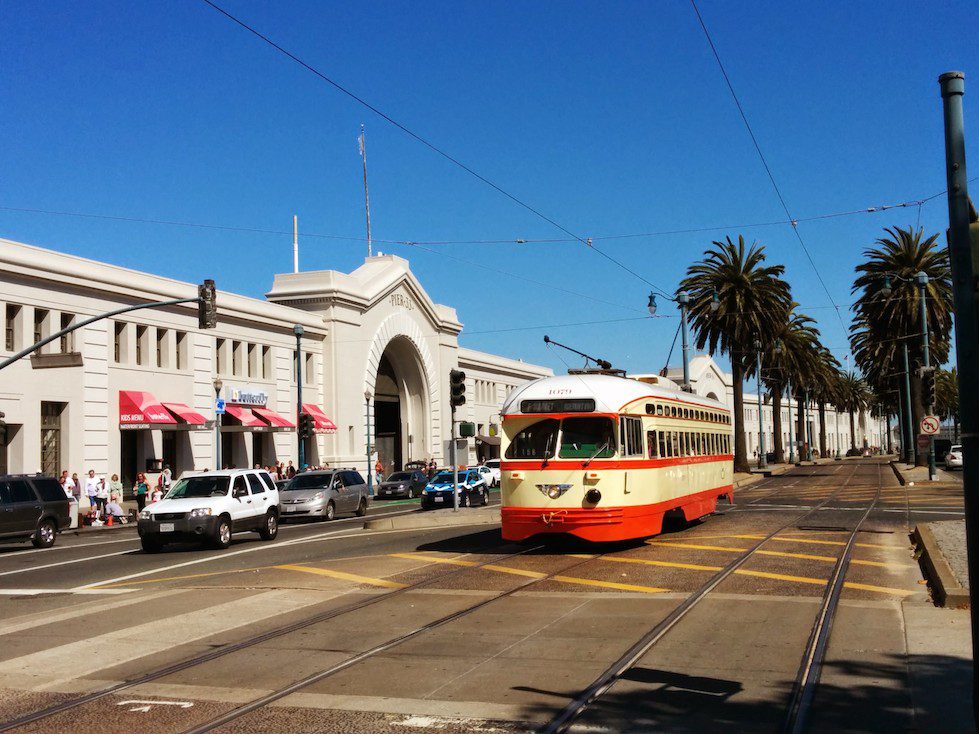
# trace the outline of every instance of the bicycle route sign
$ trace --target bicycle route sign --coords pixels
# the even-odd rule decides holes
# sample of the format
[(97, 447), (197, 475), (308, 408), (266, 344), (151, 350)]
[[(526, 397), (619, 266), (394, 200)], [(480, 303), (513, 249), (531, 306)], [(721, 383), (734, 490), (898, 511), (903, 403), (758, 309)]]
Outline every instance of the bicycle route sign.
[(920, 434), (927, 436), (932, 436), (938, 434), (940, 427), (940, 421), (938, 417), (933, 415), (928, 415), (921, 420), (920, 427)]

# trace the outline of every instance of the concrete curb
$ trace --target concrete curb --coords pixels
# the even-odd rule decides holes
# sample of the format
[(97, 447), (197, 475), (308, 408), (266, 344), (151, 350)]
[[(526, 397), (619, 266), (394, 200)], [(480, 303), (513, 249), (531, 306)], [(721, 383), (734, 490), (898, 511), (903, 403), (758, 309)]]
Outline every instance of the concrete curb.
[(961, 488), (960, 484), (956, 482), (930, 481), (926, 480), (921, 482), (909, 481), (902, 473), (898, 466), (899, 461), (894, 461), (888, 462), (899, 482), (902, 486), (925, 487), (932, 489), (956, 489)]
[(935, 602), (940, 606), (955, 608), (968, 608), (970, 603), (969, 592), (960, 585), (931, 530), (926, 523), (915, 527), (912, 536), (919, 562), (926, 578), (933, 589)]
[(448, 509), (421, 511), (405, 515), (387, 518), (380, 518), (369, 520), (364, 523), (364, 529), (375, 530), (408, 529), (428, 529), (446, 527), (480, 525), (497, 525), (501, 524), (500, 508), (497, 506), (484, 508), (461, 508), (458, 512)]
[(897, 467), (897, 461), (896, 460), (888, 462), (897, 479), (902, 486), (906, 486), (906, 480), (900, 471)]

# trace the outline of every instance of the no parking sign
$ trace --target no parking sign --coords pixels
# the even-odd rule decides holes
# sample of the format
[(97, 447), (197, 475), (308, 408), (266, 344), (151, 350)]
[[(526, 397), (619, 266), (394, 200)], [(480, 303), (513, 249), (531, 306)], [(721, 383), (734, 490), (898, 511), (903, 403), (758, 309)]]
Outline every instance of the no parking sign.
[(933, 415), (928, 415), (921, 420), (920, 427), (920, 432), (922, 435), (931, 436), (935, 435), (939, 432), (940, 426), (940, 421), (938, 417)]

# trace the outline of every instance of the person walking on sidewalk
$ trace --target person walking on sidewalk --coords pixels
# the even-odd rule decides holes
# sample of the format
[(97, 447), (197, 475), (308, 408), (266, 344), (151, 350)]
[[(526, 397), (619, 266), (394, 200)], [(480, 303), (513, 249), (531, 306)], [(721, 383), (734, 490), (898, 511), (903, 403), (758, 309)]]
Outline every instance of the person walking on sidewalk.
[(91, 509), (95, 509), (98, 505), (99, 478), (95, 476), (95, 471), (90, 469), (86, 478), (84, 487), (86, 496), (88, 500)]
[(134, 484), (133, 490), (137, 503), (138, 511), (142, 511), (145, 507), (147, 495), (149, 488), (144, 473), (138, 473), (135, 485)]

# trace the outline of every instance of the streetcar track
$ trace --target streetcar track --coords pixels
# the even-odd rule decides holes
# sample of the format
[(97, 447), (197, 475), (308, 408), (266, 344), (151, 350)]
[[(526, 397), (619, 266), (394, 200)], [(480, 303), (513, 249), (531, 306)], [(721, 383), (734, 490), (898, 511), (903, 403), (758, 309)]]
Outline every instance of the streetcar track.
[[(433, 576), (383, 594), (335, 609), (327, 610), (291, 623), (177, 662), (83, 695), (0, 723), (0, 734), (101, 699), (105, 697), (206, 663), (319, 623), (358, 611), (374, 604), (448, 578), (511, 558), (524, 555), (546, 547), (542, 544), (519, 550), (480, 562), (471, 567), (462, 567)], [(504, 543), (499, 547), (506, 547), (514, 544)]]
[[(714, 576), (686, 598), (664, 618), (638, 640), (585, 689), (552, 718), (550, 722), (538, 730), (538, 734), (561, 734), (569, 729), (585, 710), (601, 697), (629, 670), (678, 624), (682, 621), (693, 608), (724, 581), (751, 559), (762, 546), (790, 527), (797, 525), (810, 515), (823, 508), (836, 497), (844, 493), (849, 487), (849, 481), (856, 475), (859, 465), (855, 465), (854, 470), (841, 487), (800, 515), (776, 528), (737, 558), (724, 567)], [(852, 546), (857, 533), (854, 529), (844, 551)], [(845, 572), (839, 576), (841, 581), (845, 576)]]
[[(234, 708), (224, 714), (185, 730), (180, 734), (205, 734), (327, 678), (355, 665), (402, 644), (420, 635), (432, 631), (524, 590), (529, 587), (558, 577), (578, 567), (609, 554), (601, 553), (576, 562), (538, 577), (530, 578), (514, 587), (420, 626), (399, 636), (356, 654), (325, 669), (309, 675), (247, 703)], [(462, 570), (476, 570), (475, 566)]]

